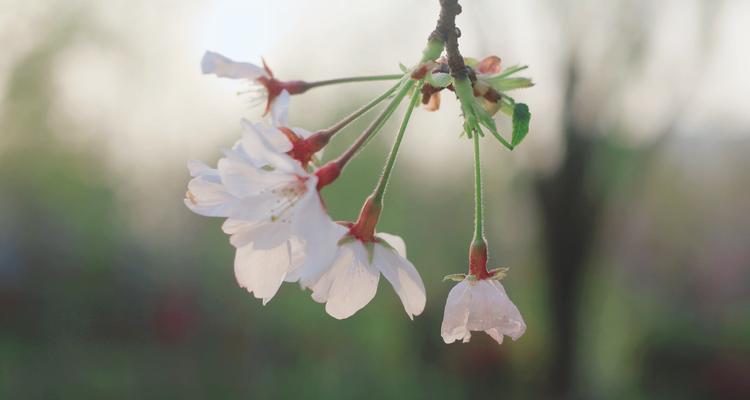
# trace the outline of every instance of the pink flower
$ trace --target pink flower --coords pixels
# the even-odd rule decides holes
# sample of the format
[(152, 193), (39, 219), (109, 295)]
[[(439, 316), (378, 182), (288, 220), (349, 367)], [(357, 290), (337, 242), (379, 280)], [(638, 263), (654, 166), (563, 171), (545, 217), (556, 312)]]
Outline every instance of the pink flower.
[(526, 325), (517, 308), (509, 298), (502, 284), (497, 280), (491, 278), (476, 280), (473, 276), (469, 276), (452, 288), (447, 299), (441, 330), (442, 337), (446, 343), (452, 343), (456, 340), (461, 340), (465, 343), (471, 339), (471, 331), (484, 331), (501, 345), (504, 334), (515, 340), (521, 337), (526, 329)]

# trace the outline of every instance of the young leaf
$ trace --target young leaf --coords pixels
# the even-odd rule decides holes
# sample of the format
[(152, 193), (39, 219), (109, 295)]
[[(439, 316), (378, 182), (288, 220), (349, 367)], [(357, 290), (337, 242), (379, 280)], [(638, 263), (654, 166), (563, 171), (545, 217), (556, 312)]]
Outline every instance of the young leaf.
[(503, 71), (498, 74), (489, 77), (489, 80), (499, 80), (505, 78), (518, 72), (524, 70), (528, 68), (528, 66), (524, 65), (522, 66), (516, 65), (507, 68)]
[(512, 121), (513, 129), (511, 142), (513, 146), (517, 145), (524, 139), (528, 132), (531, 115), (528, 106), (523, 103), (516, 103), (514, 109)]
[(522, 78), (505, 78), (498, 80), (493, 80), (491, 85), (496, 91), (503, 92), (517, 89), (526, 88), (534, 86), (533, 82), (528, 78)]

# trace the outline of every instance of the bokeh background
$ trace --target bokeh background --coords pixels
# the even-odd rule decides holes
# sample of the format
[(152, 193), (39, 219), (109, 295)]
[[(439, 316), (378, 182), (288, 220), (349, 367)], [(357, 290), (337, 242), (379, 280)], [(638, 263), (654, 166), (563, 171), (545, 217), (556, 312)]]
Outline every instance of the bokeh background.
[[(249, 108), (244, 84), (199, 74), (199, 59), (206, 48), (256, 63), (263, 55), (281, 79), (324, 79), (351, 75), (392, 73), (417, 60), (438, 13), (437, 1), (293, 1), (1, 0), (0, 5), (0, 279), (0, 399), (297, 398), (724, 399), (750, 399), (750, 51), (750, 2), (743, 0), (585, 1), (463, 1), (460, 45), (465, 56), (500, 55), (505, 66), (524, 62), (538, 86), (515, 94), (533, 110), (532, 129), (525, 143), (511, 154), (489, 138), (483, 144), (491, 264), (512, 267), (504, 283), (529, 325), (525, 337), (498, 346), (484, 335), (475, 335), (470, 344), (443, 345), (439, 330), (449, 283), (440, 282), (443, 275), (464, 271), (472, 227), (471, 144), (461, 137), (457, 103), (446, 95), (439, 113), (416, 112), (391, 184), (380, 229), (403, 236), (429, 291), (426, 312), (410, 322), (390, 286), (383, 282), (373, 302), (347, 321), (334, 320), (295, 285), (287, 284), (265, 308), (234, 282), (233, 252), (217, 220), (191, 215), (182, 202), (188, 177), (185, 161), (198, 158), (212, 164), (239, 136), (239, 118), (257, 118), (261, 109)], [(395, 130), (392, 122), (324, 195), (335, 219), (352, 219), (375, 182)], [(291, 123), (313, 130), (326, 127), (385, 89), (385, 82), (321, 88), (292, 100)], [(327, 153), (330, 158), (342, 150), (365, 125), (363, 121), (338, 136)]]

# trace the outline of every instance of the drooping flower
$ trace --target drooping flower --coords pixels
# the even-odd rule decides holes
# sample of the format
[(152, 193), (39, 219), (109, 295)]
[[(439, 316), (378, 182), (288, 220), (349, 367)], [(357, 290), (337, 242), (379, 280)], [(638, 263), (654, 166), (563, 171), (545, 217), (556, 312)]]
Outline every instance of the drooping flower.
[(214, 74), (220, 77), (235, 79), (243, 79), (251, 83), (252, 87), (248, 92), (257, 94), (257, 96), (253, 101), (254, 104), (260, 104), (265, 102), (265, 106), (264, 115), (269, 113), (276, 105), (277, 98), (285, 91), (292, 95), (302, 93), (308, 89), (307, 84), (303, 81), (281, 81), (275, 78), (271, 70), (263, 60), (263, 67), (247, 62), (237, 62), (218, 53), (210, 51), (206, 51), (201, 62), (201, 69), (204, 74)]
[(193, 179), (189, 183), (185, 203), (191, 210), (201, 215), (228, 218), (222, 229), (231, 236), (230, 241), (237, 249), (235, 261), (235, 272), (238, 283), (266, 303), (274, 296), (283, 281), (296, 281), (307, 262), (313, 265), (319, 260), (317, 227), (329, 226), (332, 222), (324, 208), (317, 191), (318, 177), (304, 169), (301, 164), (277, 148), (282, 142), (271, 144), (268, 129), (263, 125), (243, 121), (243, 138), (219, 160), (217, 169), (213, 169), (200, 162), (192, 161), (188, 164)]
[(514, 340), (520, 338), (526, 330), (526, 325), (517, 308), (511, 301), (500, 281), (505, 277), (508, 268), (487, 269), (488, 253), (486, 242), (482, 235), (477, 235), (470, 246), (469, 255), (469, 274), (453, 274), (444, 278), (460, 282), (450, 290), (447, 300), (441, 330), (442, 337), (447, 344), (459, 339), (466, 343), (471, 339), (471, 331), (484, 331), (501, 345), (504, 335), (510, 336)]
[(381, 273), (389, 281), (398, 295), (409, 318), (422, 313), (426, 302), (425, 288), (418, 271), (406, 257), (406, 247), (404, 241), (398, 236), (385, 233), (375, 233), (374, 228), (379, 210), (373, 212), (369, 198), (358, 222), (345, 224), (337, 223), (327, 231), (329, 243), (332, 238), (335, 252), (329, 254), (329, 261), (304, 271), (299, 283), (313, 291), (312, 298), (318, 302), (326, 304), (326, 313), (338, 319), (346, 319), (369, 303), (375, 295)]
[(463, 276), (462, 274), (449, 276), (453, 278), (459, 276), (464, 277), (450, 292), (446, 301), (441, 332), (445, 343), (452, 343), (460, 338), (466, 344), (471, 338), (471, 331), (483, 331), (492, 337), (499, 344), (503, 344), (503, 335), (509, 336), (514, 340), (520, 338), (526, 330), (526, 324), (516, 306), (509, 298), (500, 280), (504, 275), (503, 268), (481, 275), (479, 280), (476, 275)]
[(471, 331), (484, 331), (501, 345), (504, 334), (515, 340), (521, 337), (526, 329), (526, 325), (517, 308), (509, 298), (503, 286), (498, 280), (490, 279), (475, 280), (468, 276), (451, 289), (447, 300), (441, 329), (442, 337), (447, 344), (459, 339), (466, 343), (471, 339)]
[(404, 241), (399, 237), (385, 233), (377, 233), (373, 242), (366, 242), (349, 235), (347, 229), (342, 226), (342, 235), (333, 259), (323, 273), (311, 284), (303, 278), (302, 283), (313, 289), (312, 298), (318, 302), (326, 304), (326, 313), (338, 319), (346, 319), (369, 303), (374, 298), (381, 273), (389, 281), (398, 295), (409, 318), (421, 314), (425, 306), (426, 298), (424, 285), (419, 274), (413, 265), (406, 257)]

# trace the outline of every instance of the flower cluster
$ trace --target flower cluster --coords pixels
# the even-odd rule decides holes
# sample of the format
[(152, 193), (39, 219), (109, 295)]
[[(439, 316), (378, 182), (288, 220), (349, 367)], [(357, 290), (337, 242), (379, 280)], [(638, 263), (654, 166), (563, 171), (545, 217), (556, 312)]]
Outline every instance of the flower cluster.
[[(459, 339), (468, 341), (472, 331), (484, 331), (500, 344), (505, 334), (515, 340), (523, 334), (526, 326), (518, 310), (508, 297), (500, 281), (508, 269), (487, 270), (487, 248), (483, 230), (479, 146), (482, 126), (501, 138), (491, 117), (500, 109), (513, 117), (514, 131), (509, 148), (517, 145), (528, 130), (528, 108), (522, 109), (505, 91), (531, 86), (530, 79), (510, 77), (524, 67), (514, 67), (502, 72), (499, 57), (490, 57), (478, 62), (471, 59), (460, 59), (467, 71), (455, 71), (456, 55), (446, 46), (446, 37), (433, 34), (420, 62), (411, 68), (402, 67), (402, 74), (346, 78), (315, 82), (278, 80), (264, 61), (262, 67), (246, 62), (236, 62), (215, 52), (206, 52), (201, 65), (203, 73), (247, 81), (253, 86), (259, 103), (264, 102), (268, 120), (259, 122), (241, 121), (242, 135), (213, 168), (199, 161), (189, 161), (191, 178), (184, 203), (191, 211), (204, 216), (225, 218), (222, 228), (236, 250), (234, 269), (237, 283), (265, 304), (274, 297), (284, 282), (295, 282), (311, 292), (312, 299), (325, 305), (326, 313), (337, 319), (348, 318), (369, 303), (375, 295), (381, 274), (391, 284), (410, 319), (423, 312), (426, 301), (425, 287), (418, 271), (407, 258), (405, 243), (400, 237), (375, 230), (384, 207), (385, 190), (411, 115), (420, 101), (433, 110), (439, 107), (439, 93), (445, 88), (454, 91), (462, 106), (466, 136), (473, 139), (475, 155), (475, 233), (470, 249), (468, 274), (456, 274), (445, 277), (458, 282), (448, 296), (441, 333), (447, 344)], [(408, 105), (394, 143), (379, 181), (354, 221), (333, 221), (320, 192), (339, 178), (347, 164), (382, 127), (406, 98)], [(395, 84), (383, 94), (331, 127), (313, 132), (290, 126), (287, 117), (291, 96), (303, 93), (312, 88), (331, 84), (394, 79)], [(388, 104), (348, 149), (325, 164), (320, 163), (323, 149), (335, 134), (382, 102)], [(440, 58), (445, 48), (447, 58)]]

